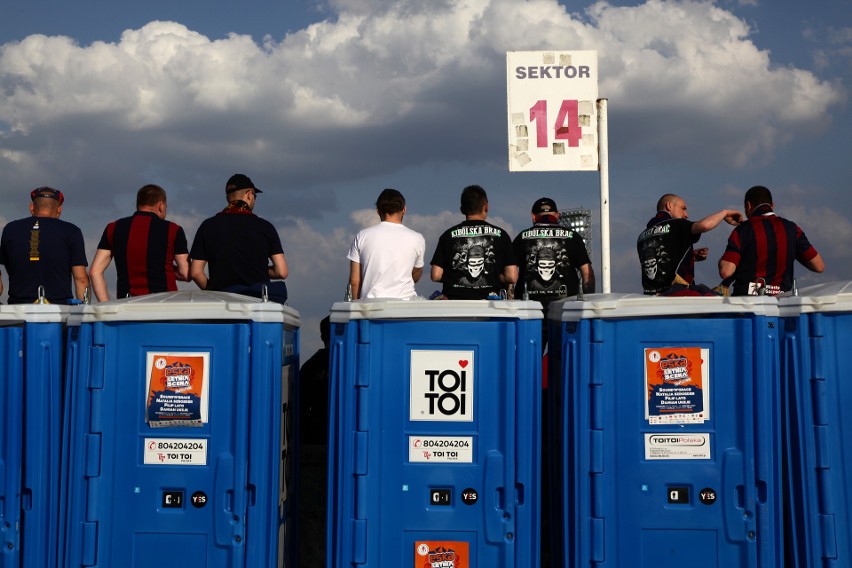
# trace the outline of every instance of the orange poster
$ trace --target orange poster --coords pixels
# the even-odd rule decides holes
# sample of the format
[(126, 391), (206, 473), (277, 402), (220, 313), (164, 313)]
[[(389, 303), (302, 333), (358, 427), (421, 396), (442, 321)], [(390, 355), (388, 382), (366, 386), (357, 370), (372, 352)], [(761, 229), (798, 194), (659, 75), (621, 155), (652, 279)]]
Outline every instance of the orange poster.
[(200, 426), (207, 421), (207, 412), (209, 360), (209, 353), (149, 353), (147, 355), (147, 386), (146, 419), (150, 427)]
[(415, 568), (470, 568), (469, 546), (468, 542), (451, 541), (417, 541), (415, 544), (415, 555), (414, 564)]
[(645, 418), (652, 424), (701, 423), (710, 418), (709, 397), (709, 350), (697, 347), (662, 347), (644, 349), (646, 398)]

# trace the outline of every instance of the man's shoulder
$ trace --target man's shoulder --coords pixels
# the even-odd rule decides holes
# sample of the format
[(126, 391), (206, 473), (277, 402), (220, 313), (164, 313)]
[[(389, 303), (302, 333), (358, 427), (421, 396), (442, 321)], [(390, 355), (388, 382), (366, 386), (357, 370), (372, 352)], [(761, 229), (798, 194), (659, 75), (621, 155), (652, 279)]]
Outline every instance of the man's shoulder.
[(9, 222), (5, 225), (4, 230), (13, 230), (17, 228), (22, 226), (34, 224), (36, 217), (26, 217), (18, 219)]
[[(61, 232), (72, 233), (82, 233), (81, 229), (75, 224), (62, 219), (55, 218), (39, 217), (38, 220), (40, 227), (51, 228)], [(26, 223), (26, 218), (22, 220)]]

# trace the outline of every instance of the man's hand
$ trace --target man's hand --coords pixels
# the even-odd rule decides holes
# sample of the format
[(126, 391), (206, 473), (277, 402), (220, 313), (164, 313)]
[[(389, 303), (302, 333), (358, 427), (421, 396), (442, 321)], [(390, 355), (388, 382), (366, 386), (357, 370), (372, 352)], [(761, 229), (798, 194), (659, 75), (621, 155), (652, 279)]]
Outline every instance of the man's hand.
[(694, 261), (703, 261), (707, 259), (709, 251), (708, 247), (705, 247), (694, 250)]

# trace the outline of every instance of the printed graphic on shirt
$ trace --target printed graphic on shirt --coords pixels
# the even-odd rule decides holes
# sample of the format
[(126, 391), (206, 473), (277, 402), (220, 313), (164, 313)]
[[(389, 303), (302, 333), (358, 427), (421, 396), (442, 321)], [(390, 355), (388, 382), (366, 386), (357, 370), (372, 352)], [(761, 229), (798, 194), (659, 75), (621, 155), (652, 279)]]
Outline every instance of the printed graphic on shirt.
[(534, 300), (539, 296), (566, 296), (568, 288), (565, 282), (577, 280), (577, 274), (570, 261), (568, 252), (561, 241), (553, 239), (535, 239), (533, 242), (524, 242), (525, 252), (524, 288), (530, 300)]
[(39, 223), (40, 222), (36, 221), (32, 228), (30, 233), (29, 250), (29, 261), (36, 261), (40, 260), (39, 243)]
[[(488, 276), (494, 272), (496, 262), (493, 244), (489, 238), (457, 238), (454, 231), (452, 268), (463, 273), (456, 285), (469, 288), (489, 288)], [(480, 229), (484, 227), (471, 227), (458, 230), (473, 229)]]
[(639, 253), (643, 274), (643, 288), (647, 291), (660, 291), (667, 288), (672, 284), (677, 263), (669, 249), (663, 236), (668, 232), (671, 227), (667, 224), (650, 227), (639, 236)]

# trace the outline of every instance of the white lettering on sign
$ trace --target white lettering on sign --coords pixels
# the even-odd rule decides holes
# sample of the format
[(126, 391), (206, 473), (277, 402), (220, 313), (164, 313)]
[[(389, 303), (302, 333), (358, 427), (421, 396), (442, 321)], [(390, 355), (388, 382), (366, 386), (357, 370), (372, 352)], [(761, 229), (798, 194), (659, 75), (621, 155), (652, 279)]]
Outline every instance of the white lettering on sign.
[(473, 422), (474, 382), (474, 351), (444, 351), (412, 350), (410, 365), (410, 397), (409, 418), (413, 421), (434, 421)]

